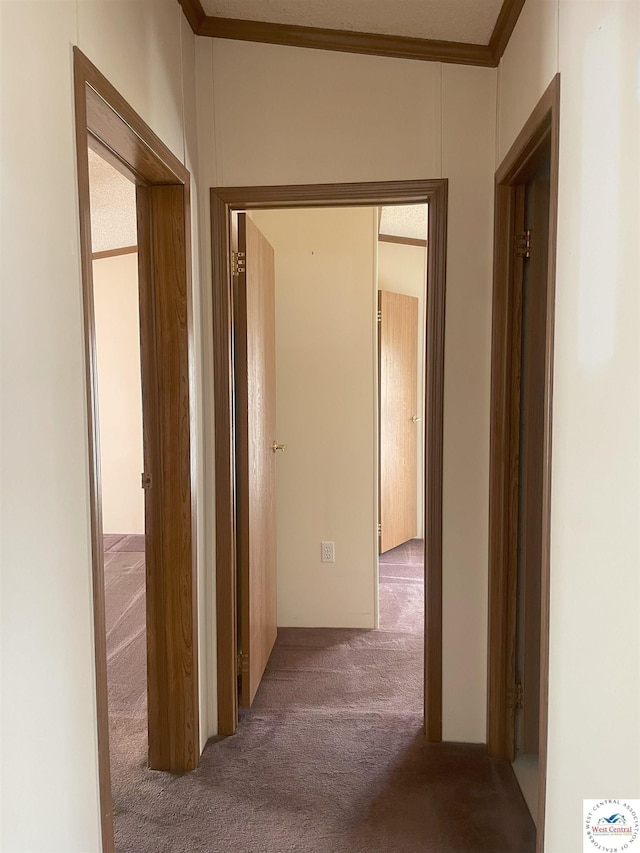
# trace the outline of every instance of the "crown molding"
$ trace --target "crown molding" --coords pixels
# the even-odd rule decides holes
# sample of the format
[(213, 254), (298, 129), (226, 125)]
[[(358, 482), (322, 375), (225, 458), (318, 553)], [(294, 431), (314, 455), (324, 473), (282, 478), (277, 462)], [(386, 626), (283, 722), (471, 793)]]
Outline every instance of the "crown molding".
[(418, 60), (427, 60), (472, 65), (491, 66), (495, 64), (488, 46), (350, 31), (212, 17), (208, 15), (201, 26), (198, 34), (215, 38), (231, 39), (315, 49)]
[(489, 45), (434, 40), (370, 33), (217, 17), (206, 15), (199, 0), (178, 0), (194, 33), (199, 36), (284, 45), (303, 48), (317, 49), (427, 61), (434, 61), (494, 68), (498, 65), (526, 0), (504, 0), (490, 40)]
[[(525, 3), (525, 0), (504, 0), (489, 43), (489, 48), (497, 66), (502, 57), (512, 34)], [(195, 0), (195, 2), (200, 2), (200, 0)]]
[(201, 4), (200, 0), (178, 0), (191, 27), (195, 35), (200, 35), (199, 31), (206, 17), (207, 17)]

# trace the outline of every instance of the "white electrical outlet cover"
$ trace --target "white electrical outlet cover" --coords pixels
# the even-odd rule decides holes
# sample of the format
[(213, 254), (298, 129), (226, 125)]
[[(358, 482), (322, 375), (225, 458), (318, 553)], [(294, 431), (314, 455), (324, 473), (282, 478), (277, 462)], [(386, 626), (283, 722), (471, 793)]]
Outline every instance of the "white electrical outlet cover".
[(330, 541), (322, 541), (321, 544), (321, 561), (325, 563), (335, 563), (335, 543)]

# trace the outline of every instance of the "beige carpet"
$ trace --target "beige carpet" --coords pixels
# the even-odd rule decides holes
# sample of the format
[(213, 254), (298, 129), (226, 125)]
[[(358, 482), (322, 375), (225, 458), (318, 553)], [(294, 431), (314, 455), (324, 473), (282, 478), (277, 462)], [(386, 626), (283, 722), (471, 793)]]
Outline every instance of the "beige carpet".
[(483, 747), (426, 744), (421, 731), (422, 685), (422, 542), (410, 542), (384, 556), (381, 562), (381, 630), (282, 629), (252, 709), (242, 714), (237, 735), (208, 744), (197, 772), (179, 777), (146, 769), (146, 728), (144, 653), (144, 562), (139, 539), (116, 536), (105, 541), (114, 813), (117, 853), (352, 853), (531, 853), (534, 849), (534, 827), (508, 764), (489, 760)]

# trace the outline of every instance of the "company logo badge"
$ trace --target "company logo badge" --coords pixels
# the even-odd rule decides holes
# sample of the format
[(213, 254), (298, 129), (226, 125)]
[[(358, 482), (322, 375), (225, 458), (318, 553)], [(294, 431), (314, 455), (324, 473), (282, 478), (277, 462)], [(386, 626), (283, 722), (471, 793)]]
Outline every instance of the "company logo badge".
[(583, 800), (584, 817), (583, 826), (583, 853), (591, 853), (595, 850), (604, 853), (618, 853), (618, 851), (640, 851), (640, 800), (635, 799), (625, 800), (611, 799), (593, 800)]

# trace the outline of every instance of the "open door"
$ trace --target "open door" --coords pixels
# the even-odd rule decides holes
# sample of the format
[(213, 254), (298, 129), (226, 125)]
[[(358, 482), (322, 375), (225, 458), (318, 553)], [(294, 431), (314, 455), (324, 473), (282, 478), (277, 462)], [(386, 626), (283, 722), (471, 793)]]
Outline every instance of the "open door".
[(285, 448), (276, 444), (275, 371), (275, 273), (273, 248), (246, 214), (238, 214), (238, 250), (234, 262), (235, 305), (237, 473), (238, 654), (241, 706), (248, 707), (252, 704), (275, 642), (277, 633), (276, 515), (275, 492), (276, 452)]
[(379, 435), (380, 461), (379, 490), (380, 520), (379, 551), (383, 553), (417, 536), (417, 423), (423, 419), (417, 412), (418, 298), (385, 291), (378, 291), (379, 363), (379, 408), (380, 426)]

